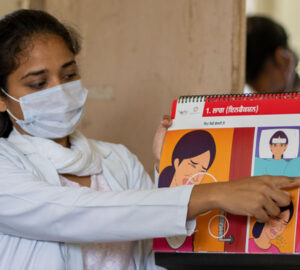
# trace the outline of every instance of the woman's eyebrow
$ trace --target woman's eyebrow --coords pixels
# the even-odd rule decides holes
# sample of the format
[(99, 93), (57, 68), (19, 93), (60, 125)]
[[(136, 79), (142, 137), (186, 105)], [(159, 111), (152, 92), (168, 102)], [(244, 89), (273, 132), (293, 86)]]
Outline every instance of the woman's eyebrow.
[[(21, 78), (21, 80), (22, 80), (30, 76), (37, 76), (47, 72), (49, 71), (46, 69), (42, 69), (44, 70), (33, 71), (28, 73)], [(75, 64), (76, 66), (76, 61), (74, 60), (72, 60), (62, 65), (62, 68), (66, 68), (70, 66)]]
[(74, 60), (72, 60), (62, 65), (62, 68), (65, 68), (75, 64), (76, 66), (76, 61)]
[(44, 70), (33, 71), (28, 73), (21, 78), (21, 80), (22, 80), (30, 76), (35, 76), (40, 75), (49, 71), (46, 69), (42, 69)]

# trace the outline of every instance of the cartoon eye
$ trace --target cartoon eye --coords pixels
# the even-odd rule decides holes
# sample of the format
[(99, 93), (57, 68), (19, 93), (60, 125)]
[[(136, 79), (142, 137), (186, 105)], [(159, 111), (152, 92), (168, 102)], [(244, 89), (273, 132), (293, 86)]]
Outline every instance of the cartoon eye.
[(196, 168), (196, 165), (190, 162), (189, 165), (193, 167), (194, 168)]

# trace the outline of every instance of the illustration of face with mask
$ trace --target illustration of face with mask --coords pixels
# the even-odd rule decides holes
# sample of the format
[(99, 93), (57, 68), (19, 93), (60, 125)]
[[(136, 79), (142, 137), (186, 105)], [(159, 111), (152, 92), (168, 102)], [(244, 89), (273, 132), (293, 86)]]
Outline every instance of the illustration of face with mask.
[(275, 217), (271, 217), (268, 222), (264, 223), (256, 222), (253, 227), (252, 232), (254, 239), (249, 239), (249, 251), (252, 252), (258, 251), (259, 252), (265, 252), (280, 253), (279, 249), (275, 245), (270, 242), (280, 236), (285, 230), (293, 215), (294, 209), (292, 201), (288, 206), (284, 207), (280, 207), (280, 212), (279, 216)]
[(283, 158), (283, 155), (288, 145), (288, 138), (286, 134), (282, 131), (277, 131), (277, 132), (273, 134), (273, 135), (270, 139), (269, 143), (270, 145), (270, 149), (273, 155), (273, 159), (278, 160)]
[(211, 166), (215, 158), (216, 148), (214, 140), (211, 134), (204, 130), (195, 130), (184, 135), (178, 142), (175, 147), (173, 151), (172, 158), (172, 165), (164, 169), (161, 173), (159, 179), (159, 187), (176, 186), (188, 184), (199, 184), (204, 177), (207, 171)]

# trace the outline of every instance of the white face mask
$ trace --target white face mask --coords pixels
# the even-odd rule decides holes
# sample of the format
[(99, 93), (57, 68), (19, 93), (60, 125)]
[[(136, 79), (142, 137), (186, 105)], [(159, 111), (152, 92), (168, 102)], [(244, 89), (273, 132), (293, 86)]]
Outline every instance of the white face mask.
[(7, 109), (7, 111), (16, 121), (16, 122), (24, 131), (33, 136), (52, 139), (65, 137), (74, 131), (82, 116), (84, 106), (87, 96), (87, 90), (83, 88), (81, 80), (78, 80), (63, 84), (23, 96), (19, 100), (9, 95), (5, 90), (1, 89), (8, 97), (20, 103), (24, 117), (24, 121), (17, 118)]

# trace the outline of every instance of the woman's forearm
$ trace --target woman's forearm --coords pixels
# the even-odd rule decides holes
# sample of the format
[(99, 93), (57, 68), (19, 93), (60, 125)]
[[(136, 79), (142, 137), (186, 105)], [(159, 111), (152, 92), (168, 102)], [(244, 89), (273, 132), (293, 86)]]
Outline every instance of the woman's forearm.
[(290, 202), (290, 197), (288, 192), (281, 190), (283, 188), (300, 187), (300, 178), (292, 178), (281, 176), (256, 176), (230, 182), (222, 182), (209, 184), (205, 184), (194, 186), (191, 195), (188, 208), (188, 213), (187, 220), (192, 219), (200, 214), (213, 209), (222, 209), (230, 213), (239, 215), (254, 216), (259, 222), (266, 222), (270, 216), (275, 216), (279, 214), (279, 206), (287, 206)]

